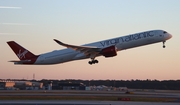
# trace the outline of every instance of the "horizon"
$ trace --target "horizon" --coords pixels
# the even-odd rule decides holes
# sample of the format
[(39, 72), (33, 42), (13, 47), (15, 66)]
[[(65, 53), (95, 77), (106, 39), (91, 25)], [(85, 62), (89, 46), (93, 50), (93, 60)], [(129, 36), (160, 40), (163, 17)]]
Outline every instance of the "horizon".
[(35, 81), (48, 80), (49, 81), (50, 80), (55, 81), (59, 80), (57, 81), (66, 80), (70, 80), (74, 81), (72, 80), (79, 81), (77, 80), (84, 81), (180, 81), (180, 79), (174, 80), (159, 80), (153, 79), (155, 80), (147, 79), (141, 80), (137, 79), (123, 80), (112, 80), (114, 79), (110, 80), (112, 79), (102, 80), (93, 80), (95, 79), (90, 80), (76, 79), (58, 79), (60, 80), (56, 79), (43, 79), (39, 80), (35, 79), (0, 79), (0, 83), (2, 81), (12, 81), (10, 80), (15, 81), (22, 81), (20, 80), (25, 81), (23, 80), (28, 81)]

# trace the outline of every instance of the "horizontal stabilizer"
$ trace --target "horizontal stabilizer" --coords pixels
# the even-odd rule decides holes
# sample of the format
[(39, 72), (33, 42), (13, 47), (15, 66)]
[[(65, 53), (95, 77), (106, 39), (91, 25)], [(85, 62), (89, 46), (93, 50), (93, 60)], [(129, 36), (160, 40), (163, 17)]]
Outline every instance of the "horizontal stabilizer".
[(30, 60), (22, 60), (20, 61), (14, 60), (8, 62), (14, 62), (14, 64), (19, 64), (28, 63), (32, 61)]
[(12, 60), (8, 62), (20, 62), (24, 63), (27, 62), (31, 62), (31, 60), (22, 60), (20, 61)]

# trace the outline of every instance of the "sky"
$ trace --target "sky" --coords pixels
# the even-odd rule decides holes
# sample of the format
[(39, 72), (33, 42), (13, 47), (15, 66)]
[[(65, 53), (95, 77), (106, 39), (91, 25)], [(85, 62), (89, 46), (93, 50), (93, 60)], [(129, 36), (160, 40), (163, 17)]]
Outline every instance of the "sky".
[[(44, 79), (72, 79), (95, 80), (134, 80), (138, 79), (143, 80), (148, 79), (155, 80), (153, 79), (162, 80), (176, 80), (180, 79), (180, 48), (179, 44), (180, 36), (180, 0), (147, 0), (149, 1), (142, 0), (0, 0), (0, 52), (1, 50), (0, 59), (0, 79), (33, 79), (33, 74), (35, 74), (35, 79), (39, 80)], [(40, 54), (57, 50), (64, 49), (65, 47), (59, 45), (52, 40), (55, 38), (69, 44), (79, 45), (122, 36), (136, 33), (151, 30), (155, 30), (158, 29), (163, 29), (174, 36), (166, 42), (166, 48), (162, 49), (162, 43), (153, 44), (149, 45), (126, 50), (120, 51), (117, 56), (112, 58), (98, 57), (99, 63), (92, 65), (88, 64), (89, 59), (53, 65), (16, 65), (7, 61), (14, 60), (18, 60), (17, 56), (15, 55), (6, 42), (13, 40), (35, 54)]]

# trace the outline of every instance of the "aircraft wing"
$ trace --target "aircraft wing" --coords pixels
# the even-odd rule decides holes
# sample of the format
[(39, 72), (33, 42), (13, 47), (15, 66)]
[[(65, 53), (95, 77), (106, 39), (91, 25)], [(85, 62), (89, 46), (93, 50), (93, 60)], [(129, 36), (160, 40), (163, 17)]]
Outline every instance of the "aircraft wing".
[(100, 53), (100, 51), (103, 49), (101, 48), (86, 46), (79, 46), (66, 44), (58, 40), (54, 39), (54, 41), (58, 43), (60, 45), (64, 46), (68, 48), (70, 48), (76, 51), (79, 51), (83, 53), (87, 56), (93, 56), (91, 55), (95, 56)]

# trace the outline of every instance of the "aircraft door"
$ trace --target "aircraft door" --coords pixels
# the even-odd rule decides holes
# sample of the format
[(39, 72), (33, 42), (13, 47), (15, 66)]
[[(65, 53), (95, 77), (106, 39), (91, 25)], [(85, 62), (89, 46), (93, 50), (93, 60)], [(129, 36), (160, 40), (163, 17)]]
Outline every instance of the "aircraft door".
[(159, 41), (161, 41), (164, 37), (164, 36), (161, 31), (154, 31), (155, 37), (154, 38), (156, 42)]

